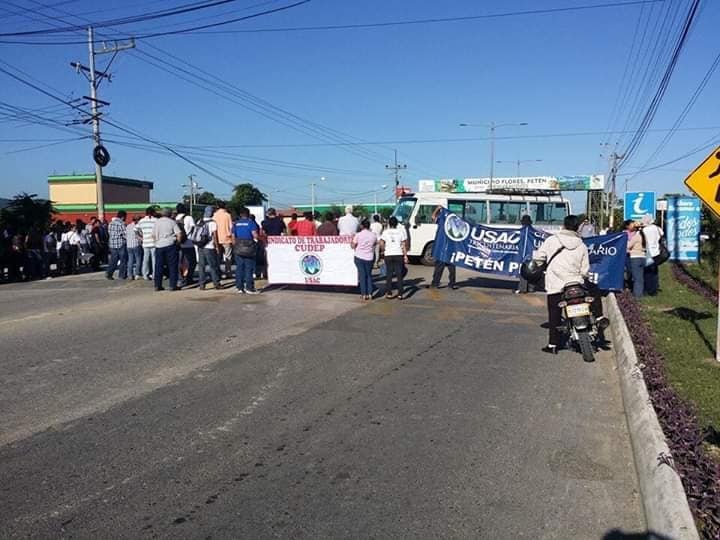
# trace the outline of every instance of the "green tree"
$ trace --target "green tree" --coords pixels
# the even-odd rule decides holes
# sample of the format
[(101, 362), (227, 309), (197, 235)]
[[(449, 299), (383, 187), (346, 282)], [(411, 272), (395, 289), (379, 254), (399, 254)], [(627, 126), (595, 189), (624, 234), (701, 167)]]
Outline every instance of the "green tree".
[(241, 208), (249, 206), (261, 206), (267, 199), (267, 195), (263, 193), (251, 183), (246, 183), (235, 186), (233, 194), (227, 205), (230, 210), (237, 214)]
[(366, 218), (372, 215), (372, 210), (363, 205), (353, 205), (353, 214), (357, 217), (361, 219)]
[(202, 205), (215, 205), (217, 201), (216, 196), (211, 192), (203, 192), (196, 198), (197, 204)]
[(392, 214), (394, 210), (394, 208), (390, 208), (384, 207), (379, 210), (379, 213), (384, 220), (387, 220)]
[(13, 197), (8, 206), (0, 210), (0, 224), (4, 227), (8, 227), (19, 233), (26, 233), (30, 231), (33, 226), (37, 226), (44, 230), (48, 230), (53, 220), (53, 216), (58, 212), (52, 207), (52, 202), (44, 199), (38, 199), (36, 194), (28, 194), (23, 192)]

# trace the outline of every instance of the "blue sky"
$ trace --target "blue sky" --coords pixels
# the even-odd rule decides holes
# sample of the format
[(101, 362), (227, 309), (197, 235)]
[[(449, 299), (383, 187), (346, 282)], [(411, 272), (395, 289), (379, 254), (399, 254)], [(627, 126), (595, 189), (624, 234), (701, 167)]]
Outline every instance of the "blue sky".
[[(496, 160), (543, 159), (541, 163), (523, 164), (521, 173), (557, 175), (607, 172), (601, 142), (620, 140), (620, 135), (605, 136), (623, 78), (636, 27), (647, 19), (647, 45), (660, 28), (663, 9), (685, 10), (689, 0), (667, 0), (656, 4), (446, 23), (325, 31), (183, 35), (139, 41), (137, 51), (120, 53), (113, 65), (113, 82), (100, 87), (100, 98), (111, 102), (107, 118), (153, 139), (186, 146), (238, 146), (220, 149), (228, 155), (208, 157), (183, 149), (229, 183), (252, 181), (271, 194), (274, 205), (309, 202), (311, 182), (318, 182), (317, 201), (371, 201), (370, 192), (392, 183), (385, 169), (397, 148), (401, 162), (409, 165), (402, 182), (415, 187), (419, 178), (485, 176), (489, 171), (488, 140), (426, 143), (401, 142), (409, 140), (487, 138), (487, 129), (458, 127), (458, 123), (527, 122), (528, 126), (497, 129)], [(474, 15), (606, 3), (601, 0), (436, 1), (426, 0), (314, 0), (300, 7), (217, 30), (331, 25)], [(24, 191), (47, 195), (47, 174), (92, 171), (91, 142), (86, 139), (15, 154), (15, 150), (82, 135), (4, 120), (0, 124), (0, 159), (3, 175), (0, 197)], [(368, 142), (395, 141), (365, 146), (279, 146), (323, 143), (147, 64), (144, 52), (167, 60), (166, 51), (286, 111)], [(113, 159), (105, 174), (154, 180), (154, 200), (179, 199), (188, 174), (195, 174), (206, 190), (228, 195), (231, 187), (176, 157), (107, 142)], [(705, 2), (652, 128), (670, 128), (720, 50), (715, 37), (720, 15)], [(88, 62), (85, 44), (62, 46), (0, 45), (0, 59), (44, 82), (67, 98), (87, 96), (89, 84), (69, 67), (69, 61)], [(650, 166), (674, 159), (703, 143), (720, 140), (716, 74), (680, 127), (705, 129), (678, 131)], [(52, 0), (15, 0), (0, 7), (0, 33), (50, 27), (41, 14), (79, 22), (65, 13), (38, 6)], [(187, 16), (122, 27), (123, 31), (136, 34), (213, 15), (202, 23), (283, 5), (281, 1), (246, 0)], [(631, 180), (630, 190), (683, 191), (682, 179), (711, 149)], [(32, 109), (58, 104), (0, 73), (0, 101)], [(178, 0), (154, 0), (150, 2), (106, 2), (106, 12), (80, 15), (91, 20), (114, 18), (186, 3)], [(666, 132), (652, 132), (622, 173), (631, 173), (644, 166)], [(59, 9), (76, 15), (97, 10), (97, 4), (90, 0), (66, 1)], [(515, 165), (497, 164), (495, 175), (515, 175)], [(615, 125), (624, 126), (632, 100), (628, 99)], [(21, 16), (9, 16), (23, 7), (42, 11)], [(636, 112), (647, 106), (649, 94), (637, 99)], [(544, 135), (593, 132), (586, 136), (544, 137)], [(106, 127), (107, 139), (128, 142), (110, 134), (115, 129)], [(388, 189), (377, 197), (381, 200), (392, 197)], [(644, 67), (634, 69), (638, 82)]]

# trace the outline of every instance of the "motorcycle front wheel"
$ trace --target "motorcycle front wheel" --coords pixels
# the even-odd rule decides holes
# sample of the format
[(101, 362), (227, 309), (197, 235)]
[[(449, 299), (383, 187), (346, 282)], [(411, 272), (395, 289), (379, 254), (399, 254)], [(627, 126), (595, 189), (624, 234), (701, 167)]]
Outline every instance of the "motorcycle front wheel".
[(578, 342), (581, 354), (585, 362), (595, 362), (594, 354), (594, 350), (592, 342), (592, 338), (588, 332), (578, 332)]

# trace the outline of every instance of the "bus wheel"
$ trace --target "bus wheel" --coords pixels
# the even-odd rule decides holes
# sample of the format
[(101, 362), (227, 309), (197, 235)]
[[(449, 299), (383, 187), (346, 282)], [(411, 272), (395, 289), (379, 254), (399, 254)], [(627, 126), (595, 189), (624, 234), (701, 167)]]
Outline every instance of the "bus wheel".
[(425, 247), (422, 254), (421, 259), (421, 263), (426, 266), (434, 266), (435, 260), (432, 255), (433, 247), (434, 242), (429, 242)]

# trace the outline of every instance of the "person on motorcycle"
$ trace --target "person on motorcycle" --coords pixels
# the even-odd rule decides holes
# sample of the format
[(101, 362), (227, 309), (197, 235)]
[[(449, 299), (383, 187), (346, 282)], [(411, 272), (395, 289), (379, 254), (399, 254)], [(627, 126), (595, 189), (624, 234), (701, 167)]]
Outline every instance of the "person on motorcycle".
[[(570, 283), (576, 282), (584, 283), (589, 273), (589, 257), (588, 250), (578, 233), (580, 223), (578, 217), (574, 215), (568, 215), (564, 220), (563, 229), (556, 234), (547, 238), (533, 256), (534, 260), (549, 261), (545, 274), (545, 284), (547, 295), (547, 300), (549, 331), (548, 345), (542, 348), (543, 353), (557, 354), (561, 338), (559, 328), (562, 323), (562, 312), (559, 305), (564, 287)], [(603, 316), (601, 300), (599, 294), (594, 294), (595, 299), (591, 306), (591, 310), (601, 328), (607, 326), (607, 321)]]

